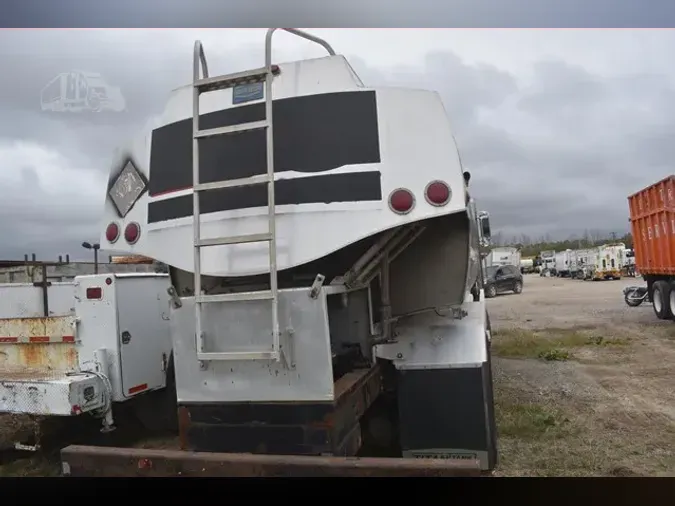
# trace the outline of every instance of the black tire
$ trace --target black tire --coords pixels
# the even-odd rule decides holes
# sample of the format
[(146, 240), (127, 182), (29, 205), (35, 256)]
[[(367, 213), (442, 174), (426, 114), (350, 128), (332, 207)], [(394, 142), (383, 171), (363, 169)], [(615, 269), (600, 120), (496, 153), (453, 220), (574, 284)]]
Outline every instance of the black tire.
[(485, 289), (485, 294), (486, 298), (493, 298), (497, 295), (497, 291), (495, 286), (493, 285), (488, 285)]
[(514, 284), (513, 290), (512, 290), (514, 294), (521, 294), (523, 289), (523, 285), (522, 282), (518, 281), (517, 280)]
[(668, 307), (670, 314), (670, 318), (675, 321), (675, 281), (674, 281), (670, 283), (669, 287), (670, 289), (668, 299)]
[(642, 299), (637, 300), (633, 300), (629, 298), (636, 292), (634, 291), (628, 291), (624, 296), (625, 301), (628, 306), (633, 307), (637, 307), (641, 305), (643, 301)]
[(670, 296), (670, 285), (664, 281), (655, 281), (652, 286), (652, 304), (656, 317), (663, 320), (672, 318), (672, 314), (670, 310), (669, 300)]

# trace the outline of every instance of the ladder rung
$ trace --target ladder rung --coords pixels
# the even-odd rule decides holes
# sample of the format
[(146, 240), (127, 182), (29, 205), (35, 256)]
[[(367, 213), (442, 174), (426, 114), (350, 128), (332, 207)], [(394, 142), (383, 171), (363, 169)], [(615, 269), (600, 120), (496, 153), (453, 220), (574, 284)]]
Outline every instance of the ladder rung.
[(279, 353), (275, 351), (252, 351), (248, 352), (207, 352), (197, 353), (197, 360), (208, 361), (212, 360), (219, 361), (246, 360), (278, 360), (280, 357)]
[(259, 234), (251, 234), (235, 236), (202, 239), (197, 243), (197, 247), (199, 247), (240, 244), (271, 241), (271, 233), (263, 233)]
[(194, 301), (199, 304), (208, 303), (242, 301), (273, 300), (274, 296), (272, 292), (268, 290), (265, 291), (251, 292), (234, 293), (210, 295), (197, 295)]
[(258, 121), (239, 124), (203, 130), (199, 130), (194, 134), (194, 138), (202, 138), (220, 135), (225, 135), (267, 128), (270, 124), (265, 120)]
[[(212, 91), (228, 88), (240, 84), (250, 82), (261, 82), (266, 80), (267, 74), (267, 67), (255, 69), (226, 75), (216, 76), (198, 80), (194, 82), (194, 86), (201, 92)], [(279, 67), (276, 65), (272, 65), (273, 76), (279, 73)]]
[(249, 177), (230, 180), (217, 181), (217, 182), (202, 183), (194, 186), (194, 190), (199, 191), (205, 191), (218, 189), (248, 186), (258, 184), (267, 183), (271, 180), (268, 174), (262, 174)]

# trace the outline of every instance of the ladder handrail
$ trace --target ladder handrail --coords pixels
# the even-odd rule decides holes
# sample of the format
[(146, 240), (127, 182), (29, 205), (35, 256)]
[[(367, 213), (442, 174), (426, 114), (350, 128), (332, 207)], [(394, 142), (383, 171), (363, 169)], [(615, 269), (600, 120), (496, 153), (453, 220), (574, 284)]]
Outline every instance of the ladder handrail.
[(275, 31), (282, 30), (318, 44), (325, 48), (331, 57), (337, 55), (331, 45), (325, 40), (298, 29), (292, 28), (269, 28), (266, 33), (265, 46), (265, 65), (267, 68), (271, 68), (272, 54), (272, 37)]
[(209, 77), (208, 67), (204, 51), (203, 46), (200, 40), (196, 40), (194, 45), (193, 56), (193, 82), (199, 81), (200, 67), (200, 61), (204, 80)]

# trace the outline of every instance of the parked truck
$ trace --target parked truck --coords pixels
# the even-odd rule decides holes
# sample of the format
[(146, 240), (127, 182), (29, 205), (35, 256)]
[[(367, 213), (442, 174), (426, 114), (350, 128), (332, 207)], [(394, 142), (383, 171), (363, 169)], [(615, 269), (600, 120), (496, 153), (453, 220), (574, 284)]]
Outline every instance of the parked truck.
[(166, 392), (167, 381), (173, 381), (168, 367), (172, 348), (169, 327), (169, 278), (167, 274), (127, 273), (78, 276), (69, 282), (16, 283), (0, 284), (0, 413), (28, 415), (35, 421), (33, 433), (27, 440), (15, 441), (15, 449), (37, 451), (41, 448), (40, 423), (44, 418), (90, 416), (101, 419), (103, 433), (115, 429), (114, 407), (134, 400), (133, 411), (149, 429), (172, 428), (170, 417), (166, 417), (167, 402), (161, 400)]
[(621, 278), (623, 269), (625, 251), (626, 249), (625, 244), (621, 243), (611, 243), (599, 246), (596, 250), (596, 256), (595, 263), (592, 275), (593, 280), (617, 280)]
[(555, 272), (557, 277), (570, 277), (572, 272), (576, 271), (576, 258), (572, 249), (566, 249), (566, 250), (555, 253), (555, 259), (554, 264)]
[[(441, 99), (437, 92), (365, 86), (348, 63), (325, 41), (293, 28), (284, 30), (319, 44), (330, 54), (324, 58), (272, 65), (272, 28), (267, 32), (264, 68), (211, 78), (200, 41), (195, 43), (193, 84), (174, 90), (161, 120), (138, 136), (111, 168), (101, 248), (123, 248), (168, 264), (174, 296), (171, 322), (181, 450), (173, 451), (123, 448), (67, 447), (62, 452), (63, 472), (72, 476), (97, 475), (441, 475), (474, 474), (494, 469), (497, 453), (490, 359), (490, 326), (482, 285), (480, 245), (489, 241), (489, 215), (477, 211)], [(367, 441), (388, 449), (398, 458), (344, 458), (358, 454)]]
[(635, 268), (641, 275), (647, 286), (632, 286), (624, 288), (624, 299), (629, 306), (638, 306), (644, 302), (651, 302), (657, 318), (664, 320), (675, 319), (675, 250), (673, 238), (675, 234), (675, 175), (671, 175), (633, 194), (628, 197), (629, 213), (635, 263)]
[(492, 249), (486, 259), (486, 266), (500, 266), (511, 265), (520, 268), (521, 260), (521, 253), (519, 249), (514, 247), (498, 247)]
[(553, 250), (547, 250), (545, 251), (541, 251), (539, 256), (541, 260), (541, 265), (540, 274), (543, 276), (555, 275), (555, 264), (556, 252)]

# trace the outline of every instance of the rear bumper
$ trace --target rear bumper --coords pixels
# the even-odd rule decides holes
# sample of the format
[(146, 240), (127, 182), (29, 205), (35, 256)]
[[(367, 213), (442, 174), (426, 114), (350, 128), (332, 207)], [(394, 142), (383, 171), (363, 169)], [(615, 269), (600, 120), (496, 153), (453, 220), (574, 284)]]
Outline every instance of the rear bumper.
[(18, 414), (50, 416), (71, 416), (105, 407), (105, 386), (102, 380), (97, 376), (89, 373), (67, 374), (62, 373), (54, 374), (46, 374), (25, 372), (19, 373), (0, 373), (0, 412)]
[(84, 446), (68, 446), (61, 451), (63, 475), (77, 477), (166, 477), (179, 476), (183, 477), (198, 476), (221, 477), (368, 477), (481, 476), (480, 466), (477, 460), (455, 461), (451, 460), (408, 458), (374, 458), (307, 456), (291, 456), (196, 452), (173, 450), (157, 450)]

